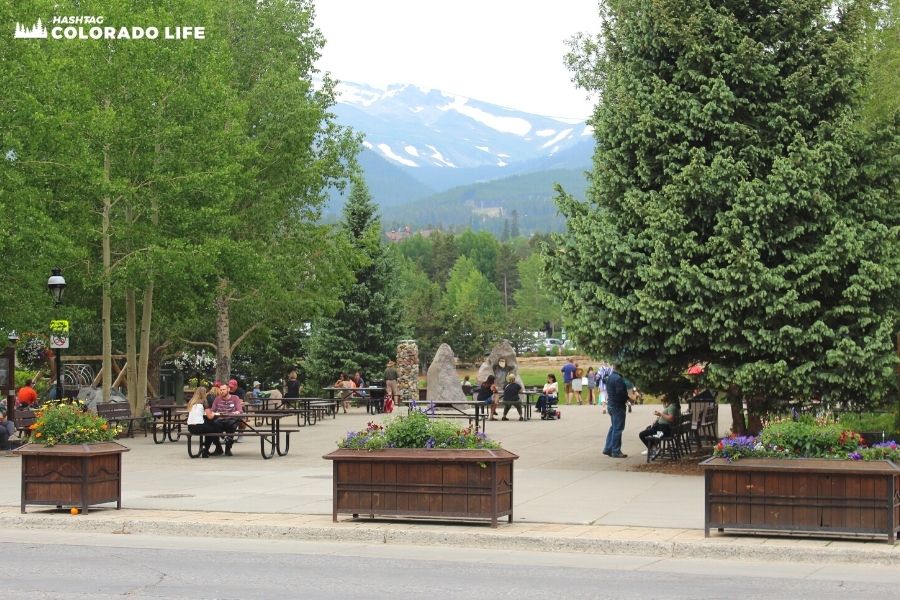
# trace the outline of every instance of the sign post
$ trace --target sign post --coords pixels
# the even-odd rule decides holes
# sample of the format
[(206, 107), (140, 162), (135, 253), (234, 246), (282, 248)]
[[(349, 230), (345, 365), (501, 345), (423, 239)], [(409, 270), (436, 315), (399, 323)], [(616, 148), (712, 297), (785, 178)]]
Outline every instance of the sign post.
[(69, 322), (66, 320), (53, 320), (50, 324), (50, 347), (55, 350), (55, 355), (57, 368), (56, 399), (60, 400), (64, 398), (63, 377), (63, 368), (61, 360), (61, 349), (69, 349)]

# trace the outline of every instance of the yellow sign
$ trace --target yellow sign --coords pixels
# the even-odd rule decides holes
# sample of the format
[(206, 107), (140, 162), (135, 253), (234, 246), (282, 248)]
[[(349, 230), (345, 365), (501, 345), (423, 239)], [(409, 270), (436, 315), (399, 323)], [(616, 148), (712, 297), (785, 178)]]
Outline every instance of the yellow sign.
[(53, 349), (69, 349), (69, 322), (66, 320), (53, 320), (50, 324), (50, 347)]

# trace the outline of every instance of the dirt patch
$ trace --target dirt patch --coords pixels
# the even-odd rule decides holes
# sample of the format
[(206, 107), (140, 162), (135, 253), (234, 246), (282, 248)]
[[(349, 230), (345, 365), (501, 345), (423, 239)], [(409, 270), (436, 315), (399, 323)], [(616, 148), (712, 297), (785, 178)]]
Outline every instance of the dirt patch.
[(643, 463), (630, 466), (628, 470), (638, 472), (646, 472), (659, 473), (673, 475), (698, 476), (702, 475), (703, 471), (699, 464), (709, 456), (703, 456), (701, 457), (695, 457), (685, 458), (675, 461), (662, 459), (649, 463)]

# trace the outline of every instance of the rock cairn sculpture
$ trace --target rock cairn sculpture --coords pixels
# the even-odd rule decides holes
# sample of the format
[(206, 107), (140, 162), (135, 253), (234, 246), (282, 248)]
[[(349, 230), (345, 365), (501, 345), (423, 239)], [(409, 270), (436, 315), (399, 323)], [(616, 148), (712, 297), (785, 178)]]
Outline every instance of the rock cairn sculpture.
[(438, 349), (427, 373), (427, 402), (465, 402), (467, 399), (462, 391), (461, 383), (457, 374), (455, 356), (450, 346), (443, 342)]
[(396, 367), (398, 374), (397, 386), (399, 395), (402, 400), (418, 400), (418, 386), (419, 356), (418, 347), (415, 340), (403, 340), (398, 344), (397, 351)]
[[(506, 379), (509, 374), (514, 374), (517, 382), (524, 388), (524, 384), (518, 370), (518, 366), (515, 352), (509, 341), (503, 339), (490, 353), (481, 365), (477, 375), (477, 381), (479, 385), (486, 380), (489, 375), (495, 375), (497, 389), (501, 391), (506, 383)], [(525, 402), (525, 394), (520, 392), (520, 400)]]

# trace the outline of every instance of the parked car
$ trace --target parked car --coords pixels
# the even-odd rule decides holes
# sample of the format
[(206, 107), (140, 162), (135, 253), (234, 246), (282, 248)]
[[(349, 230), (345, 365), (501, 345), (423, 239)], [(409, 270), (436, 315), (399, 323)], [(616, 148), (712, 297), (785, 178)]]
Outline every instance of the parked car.
[(566, 346), (563, 340), (556, 338), (547, 338), (543, 340), (546, 350), (561, 349)]

